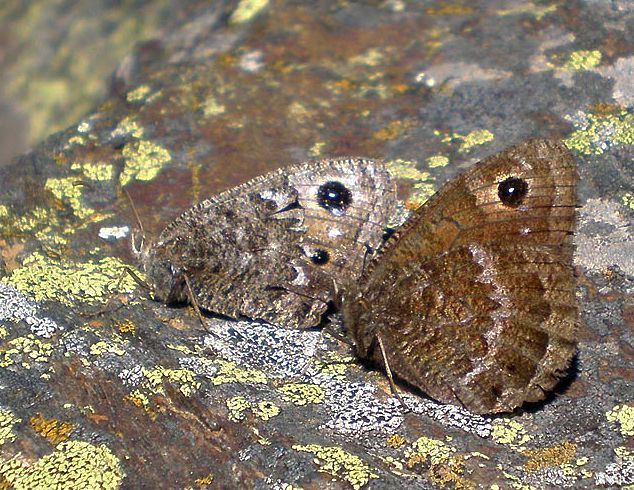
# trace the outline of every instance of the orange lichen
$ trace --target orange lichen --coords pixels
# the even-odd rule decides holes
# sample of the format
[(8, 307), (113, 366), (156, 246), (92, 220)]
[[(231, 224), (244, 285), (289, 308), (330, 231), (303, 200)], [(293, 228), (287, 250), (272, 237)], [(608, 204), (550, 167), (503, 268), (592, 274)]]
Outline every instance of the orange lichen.
[(67, 440), (74, 427), (71, 423), (61, 422), (56, 419), (46, 419), (40, 412), (30, 418), (30, 424), (36, 432), (47, 439), (51, 444), (56, 445)]

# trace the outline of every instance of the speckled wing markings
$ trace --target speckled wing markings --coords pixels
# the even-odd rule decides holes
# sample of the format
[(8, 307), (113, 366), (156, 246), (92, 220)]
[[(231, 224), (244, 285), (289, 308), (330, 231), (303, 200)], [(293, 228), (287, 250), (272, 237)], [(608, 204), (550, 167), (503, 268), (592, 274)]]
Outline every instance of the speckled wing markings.
[(439, 401), (462, 405), (477, 414), (511, 411), (524, 403), (543, 399), (564, 373), (576, 351), (575, 332), (577, 317), (572, 260), (572, 235), (575, 223), (577, 169), (570, 154), (561, 143), (547, 140), (532, 140), (486, 159), (445, 186), (389, 240), (361, 279), (359, 289), (343, 296), (344, 318), (360, 355), (383, 364), (377, 338), (382, 339), (391, 371)]
[(260, 177), (203, 202), (186, 212), (163, 231), (157, 242), (142, 258), (157, 299), (168, 303), (188, 301), (184, 275), (189, 279), (198, 305), (207, 310), (236, 318), (242, 316), (265, 320), (277, 325), (303, 328), (318, 324), (338, 286), (359, 277), (366, 255), (382, 244), (385, 228), (396, 210), (396, 188), (382, 163), (360, 158), (344, 158), (308, 163), (280, 170)]

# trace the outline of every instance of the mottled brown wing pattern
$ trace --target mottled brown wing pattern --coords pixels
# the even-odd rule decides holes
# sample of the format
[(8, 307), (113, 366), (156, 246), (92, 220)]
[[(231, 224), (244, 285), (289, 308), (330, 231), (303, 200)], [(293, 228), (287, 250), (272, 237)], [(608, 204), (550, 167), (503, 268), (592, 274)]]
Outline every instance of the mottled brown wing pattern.
[(572, 233), (574, 228), (576, 169), (571, 155), (561, 143), (547, 140), (533, 140), (486, 159), (448, 184), (410, 219), (385, 246), (362, 279), (359, 288), (344, 297), (344, 316), (360, 356), (383, 363), (376, 336), (382, 339), (391, 371), (437, 400), (461, 405), (478, 414), (511, 411), (525, 402), (542, 400), (562, 376), (575, 352), (575, 328), (577, 316), (572, 265)]
[(278, 325), (303, 328), (318, 324), (341, 279), (355, 280), (359, 277), (367, 250), (377, 248), (382, 242), (385, 227), (394, 213), (397, 200), (395, 186), (385, 168), (380, 162), (359, 158), (344, 158), (303, 164), (265, 175), (203, 202), (188, 211), (166, 228), (144, 258), (143, 262), (158, 299), (168, 303), (189, 300), (184, 281), (185, 274), (190, 282), (197, 303), (202, 309), (236, 318), (240, 316), (265, 320)]

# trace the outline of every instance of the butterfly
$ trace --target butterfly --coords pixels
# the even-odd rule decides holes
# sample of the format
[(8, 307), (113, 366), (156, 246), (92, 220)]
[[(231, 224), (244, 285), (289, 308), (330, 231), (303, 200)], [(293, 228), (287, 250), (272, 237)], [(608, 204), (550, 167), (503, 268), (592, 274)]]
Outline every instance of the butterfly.
[(384, 243), (384, 236), (397, 209), (396, 186), (382, 163), (367, 159), (347, 158), (310, 162), (267, 174), (198, 204), (166, 227), (155, 243), (141, 252), (142, 262), (156, 299), (166, 303), (191, 302), (207, 310), (234, 318), (243, 316), (287, 327), (304, 328), (319, 324), (331, 301), (340, 307), (348, 334), (359, 357), (376, 363), (434, 399), (463, 407), (480, 414), (512, 411), (526, 402), (542, 400), (564, 375), (576, 351), (575, 331), (577, 322), (572, 239), (575, 223), (577, 173), (573, 157), (562, 143), (551, 140), (530, 140), (486, 159), (448, 183)]
[(292, 328), (305, 328), (319, 324), (343, 279), (357, 281), (368, 258), (382, 243), (389, 223), (396, 211), (397, 200), (395, 183), (382, 163), (365, 158), (340, 158), (300, 164), (269, 173), (204, 201), (190, 209), (166, 227), (155, 242), (141, 251), (141, 261), (155, 299), (168, 304), (190, 302), (206, 310), (233, 318), (246, 317)]
[(366, 269), (356, 286), (344, 292), (341, 301), (345, 323), (359, 356), (387, 366), (398, 377), (439, 401), (463, 406), (478, 414), (509, 412), (525, 403), (542, 400), (565, 373), (576, 351), (577, 306), (575, 296), (572, 238), (575, 226), (577, 170), (571, 154), (561, 142), (549, 140), (530, 140), (484, 160), (448, 183), (410, 218), (385, 244)]

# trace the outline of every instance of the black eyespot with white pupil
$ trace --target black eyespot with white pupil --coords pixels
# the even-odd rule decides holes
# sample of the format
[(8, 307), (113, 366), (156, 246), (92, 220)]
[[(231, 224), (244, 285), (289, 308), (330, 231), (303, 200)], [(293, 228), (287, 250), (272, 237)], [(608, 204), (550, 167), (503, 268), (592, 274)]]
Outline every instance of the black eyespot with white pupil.
[(517, 177), (510, 177), (499, 183), (498, 188), (498, 195), (502, 203), (503, 204), (510, 207), (517, 207), (523, 203), (524, 199), (528, 193), (529, 187), (526, 181)]
[(321, 249), (317, 249), (311, 254), (310, 259), (314, 264), (318, 265), (322, 265), (327, 264), (330, 259), (329, 253), (325, 250)]
[(352, 193), (345, 185), (340, 182), (334, 181), (329, 181), (320, 186), (317, 192), (317, 200), (319, 205), (334, 215), (339, 216), (345, 213), (346, 209), (352, 204)]

